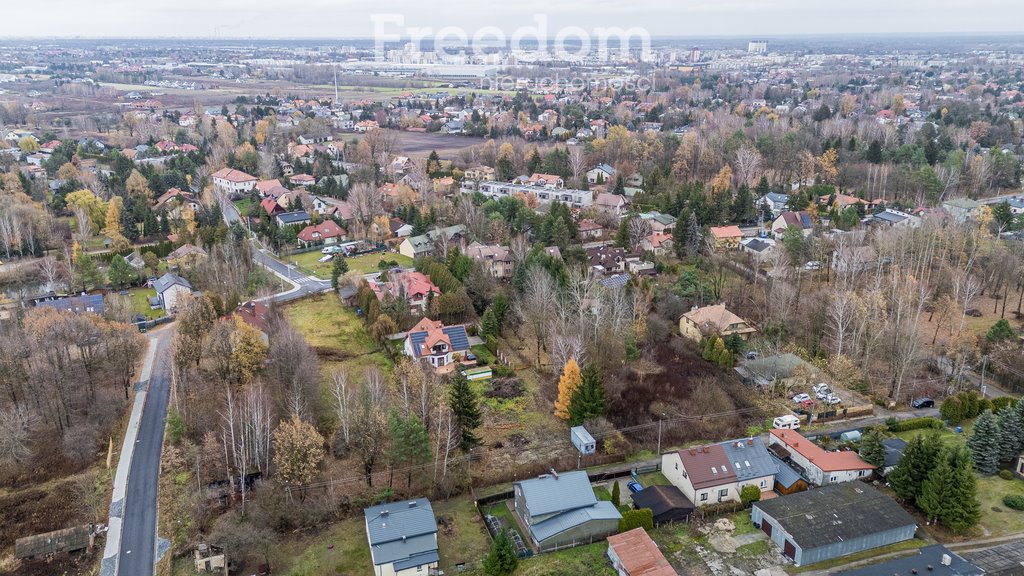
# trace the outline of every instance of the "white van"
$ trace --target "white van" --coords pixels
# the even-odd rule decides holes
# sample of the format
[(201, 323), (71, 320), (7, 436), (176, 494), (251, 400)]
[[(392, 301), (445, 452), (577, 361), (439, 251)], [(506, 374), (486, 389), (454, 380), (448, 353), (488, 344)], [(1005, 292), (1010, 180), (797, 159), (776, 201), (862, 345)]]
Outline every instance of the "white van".
[(774, 418), (772, 425), (774, 429), (783, 429), (800, 430), (800, 419), (794, 415), (785, 415)]

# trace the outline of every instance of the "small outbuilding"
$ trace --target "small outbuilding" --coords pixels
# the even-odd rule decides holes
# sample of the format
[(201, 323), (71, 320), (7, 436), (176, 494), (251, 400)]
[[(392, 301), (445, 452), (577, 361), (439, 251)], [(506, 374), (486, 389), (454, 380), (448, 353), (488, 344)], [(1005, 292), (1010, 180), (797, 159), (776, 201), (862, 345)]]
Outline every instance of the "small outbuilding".
[(851, 482), (829, 485), (817, 489), (754, 503), (751, 513), (752, 521), (798, 566), (804, 566), (907, 540), (913, 538), (917, 527), (915, 520), (896, 502), (870, 485), (860, 482)]
[(652, 509), (654, 523), (656, 526), (667, 523), (686, 521), (695, 509), (694, 505), (683, 493), (678, 487), (667, 485), (655, 485), (646, 488), (632, 495), (633, 508), (638, 509)]
[(571, 439), (573, 444), (582, 455), (589, 455), (594, 453), (596, 449), (596, 441), (584, 426), (576, 426), (571, 428)]

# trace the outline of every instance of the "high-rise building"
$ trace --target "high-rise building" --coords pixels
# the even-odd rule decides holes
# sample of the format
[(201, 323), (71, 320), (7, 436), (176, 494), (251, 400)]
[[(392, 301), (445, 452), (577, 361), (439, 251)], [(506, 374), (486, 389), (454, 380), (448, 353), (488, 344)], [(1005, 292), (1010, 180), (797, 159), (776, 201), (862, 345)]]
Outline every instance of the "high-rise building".
[(690, 49), (690, 60), (689, 60), (691, 64), (696, 63), (700, 60), (700, 49), (695, 46)]
[(764, 40), (753, 40), (748, 43), (748, 53), (758, 54), (762, 54), (767, 53), (768, 49), (768, 41)]

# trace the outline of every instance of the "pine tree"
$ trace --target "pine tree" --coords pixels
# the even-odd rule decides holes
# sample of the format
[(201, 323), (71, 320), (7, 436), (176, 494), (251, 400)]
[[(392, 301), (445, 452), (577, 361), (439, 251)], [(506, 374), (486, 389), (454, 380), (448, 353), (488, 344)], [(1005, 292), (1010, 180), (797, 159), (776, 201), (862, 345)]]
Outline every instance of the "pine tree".
[(482, 318), (482, 333), (484, 337), (497, 337), (499, 332), (497, 318), (492, 307), (489, 306), (485, 311)]
[(976, 419), (971, 437), (967, 440), (967, 447), (971, 452), (975, 466), (979, 473), (989, 475), (995, 474), (998, 470), (1000, 459), (1000, 435), (999, 424), (991, 410), (986, 410)]
[(616, 178), (615, 187), (614, 185), (613, 193), (620, 196), (625, 194), (624, 180), (620, 173)]
[(951, 450), (948, 459), (953, 470), (952, 487), (950, 491), (949, 509), (940, 521), (956, 532), (963, 533), (977, 525), (981, 516), (980, 504), (977, 498), (977, 480), (972, 465), (971, 456), (966, 448), (960, 447)]
[(582, 373), (582, 381), (580, 386), (572, 396), (569, 408), (569, 426), (577, 426), (592, 418), (604, 415), (607, 409), (607, 401), (602, 377), (599, 369), (594, 363), (586, 365)]
[(1012, 460), (1018, 456), (1021, 452), (1021, 441), (1024, 434), (1024, 421), (1021, 420), (1018, 414), (1017, 406), (1008, 406), (998, 413), (998, 424), (1000, 432), (999, 443), (999, 453), (1001, 462), (1007, 462)]
[(917, 506), (926, 514), (928, 519), (933, 522), (948, 518), (950, 513), (954, 474), (947, 454), (942, 454), (936, 465), (922, 485), (921, 492), (916, 501)]
[(116, 288), (122, 288), (131, 282), (137, 275), (135, 270), (127, 262), (123, 256), (115, 254), (111, 261), (108, 273), (109, 280)]
[(580, 386), (582, 382), (582, 378), (579, 366), (574, 358), (570, 358), (564, 366), (562, 375), (559, 380), (558, 387), (558, 397), (555, 403), (555, 409), (554, 414), (559, 418), (563, 420), (569, 420), (569, 408), (573, 394)]
[(612, 490), (611, 495), (611, 501), (617, 509), (621, 504), (620, 486), (618, 481), (614, 481)]
[(882, 443), (881, 436), (877, 429), (871, 429), (861, 438), (859, 449), (859, 454), (864, 461), (879, 468), (883, 467), (885, 459), (885, 449)]
[(512, 544), (505, 530), (501, 530), (496, 536), (483, 563), (484, 571), (487, 576), (509, 576), (514, 572), (518, 565), (518, 559), (515, 554)]
[(477, 396), (470, 386), (466, 378), (460, 371), (456, 370), (453, 376), (449, 398), (449, 404), (455, 416), (460, 432), (460, 447), (465, 453), (479, 443), (479, 439), (474, 432), (482, 423), (482, 415), (480, 410)]
[(337, 290), (339, 286), (339, 278), (348, 272), (348, 267), (347, 260), (340, 255), (335, 255), (332, 267), (332, 273), (331, 277), (333, 290)]
[(899, 498), (908, 501), (914, 501), (920, 494), (924, 481), (934, 466), (939, 454), (941, 446), (940, 440), (936, 434), (932, 434), (927, 437), (920, 435), (915, 436), (904, 451), (903, 457), (888, 477), (889, 483)]

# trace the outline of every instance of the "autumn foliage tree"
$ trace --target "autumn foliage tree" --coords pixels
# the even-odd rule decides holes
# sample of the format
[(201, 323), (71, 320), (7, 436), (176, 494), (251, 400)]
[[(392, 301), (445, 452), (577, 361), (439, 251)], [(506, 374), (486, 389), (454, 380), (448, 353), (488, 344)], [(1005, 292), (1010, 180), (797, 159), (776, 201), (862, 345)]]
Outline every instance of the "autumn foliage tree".
[(312, 425), (300, 419), (298, 415), (293, 414), (289, 420), (281, 422), (273, 434), (274, 460), (279, 478), (284, 482), (291, 485), (302, 485), (311, 481), (317, 473), (324, 456), (324, 439)]
[(570, 358), (564, 366), (562, 375), (559, 380), (558, 387), (558, 397), (555, 403), (555, 408), (554, 415), (563, 420), (567, 420), (571, 417), (569, 411), (573, 395), (582, 383), (581, 369), (574, 358)]

